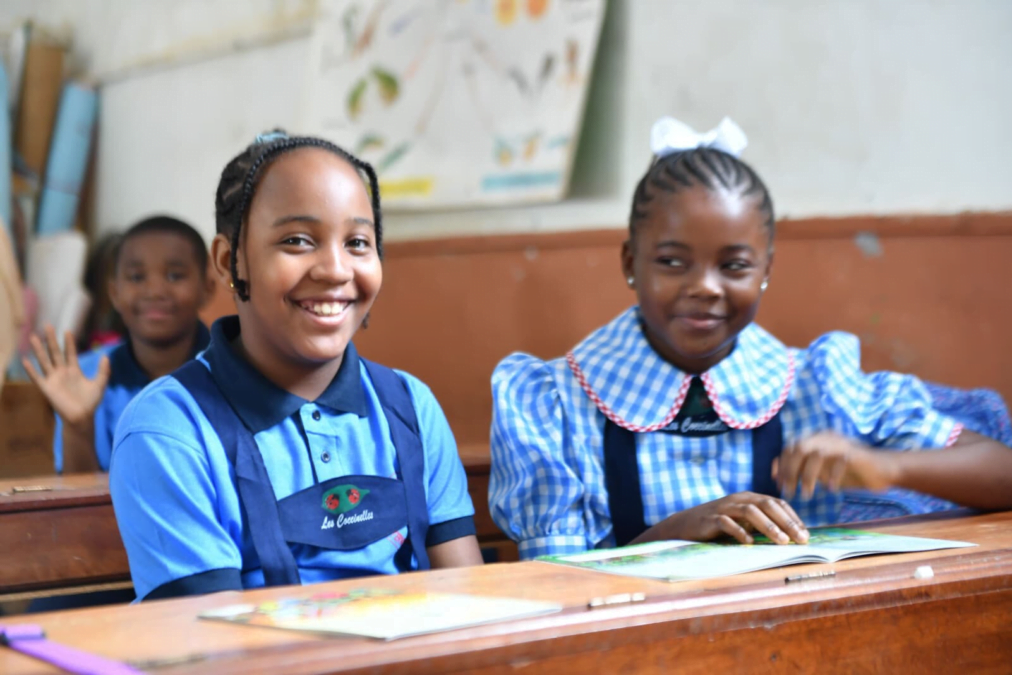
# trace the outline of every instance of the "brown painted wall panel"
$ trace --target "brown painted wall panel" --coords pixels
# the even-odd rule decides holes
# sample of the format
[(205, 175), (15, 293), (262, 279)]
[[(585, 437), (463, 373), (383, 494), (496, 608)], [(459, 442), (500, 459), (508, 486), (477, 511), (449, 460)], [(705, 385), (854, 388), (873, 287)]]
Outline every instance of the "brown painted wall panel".
[[(1012, 258), (1012, 213), (945, 216), (871, 217), (785, 221), (779, 225), (773, 276), (758, 321), (788, 344), (803, 346), (825, 331), (845, 330), (862, 336), (865, 369), (898, 369), (959, 387), (989, 386), (1012, 398), (1012, 314), (1012, 285), (1003, 276), (1004, 263)], [(489, 378), (496, 363), (511, 351), (526, 351), (544, 358), (559, 356), (588, 333), (634, 302), (634, 295), (626, 288), (618, 265), (622, 230), (601, 231), (463, 238), (388, 243), (383, 291), (374, 309), (369, 329), (360, 332), (355, 341), (365, 356), (411, 372), (433, 387), (461, 443), (487, 443), (491, 401)], [(206, 318), (228, 311), (232, 299), (221, 292)]]

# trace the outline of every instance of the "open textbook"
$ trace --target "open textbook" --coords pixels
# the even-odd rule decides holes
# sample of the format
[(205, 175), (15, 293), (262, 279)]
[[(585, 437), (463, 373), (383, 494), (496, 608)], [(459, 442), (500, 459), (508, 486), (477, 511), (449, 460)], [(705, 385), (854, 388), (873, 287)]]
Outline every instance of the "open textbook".
[(423, 592), (407, 592), (379, 589), (358, 589), (347, 592), (322, 593), (306, 598), (287, 598), (255, 605), (234, 605), (204, 612), (199, 618), (316, 633), (360, 636), (388, 640), (558, 612), (563, 607), (556, 603), (509, 598)]
[(686, 541), (662, 541), (568, 555), (544, 556), (538, 560), (621, 575), (675, 581), (714, 578), (802, 563), (830, 563), (852, 557), (892, 553), (908, 553), (975, 546), (970, 543), (954, 541), (892, 535), (838, 528), (817, 528), (811, 530), (808, 544), (777, 545), (762, 537), (757, 537), (754, 545), (732, 543), (702, 543)]

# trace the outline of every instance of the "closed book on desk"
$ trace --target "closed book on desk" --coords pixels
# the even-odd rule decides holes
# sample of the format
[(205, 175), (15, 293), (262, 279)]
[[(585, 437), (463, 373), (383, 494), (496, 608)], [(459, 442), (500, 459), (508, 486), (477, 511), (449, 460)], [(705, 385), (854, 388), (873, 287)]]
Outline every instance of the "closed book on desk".
[(235, 605), (201, 613), (200, 618), (250, 625), (324, 634), (356, 636), (388, 640), (558, 612), (563, 608), (556, 603), (509, 598), (411, 591), (405, 592), (380, 589), (359, 589), (344, 593), (321, 593), (305, 598), (287, 598), (255, 605)]

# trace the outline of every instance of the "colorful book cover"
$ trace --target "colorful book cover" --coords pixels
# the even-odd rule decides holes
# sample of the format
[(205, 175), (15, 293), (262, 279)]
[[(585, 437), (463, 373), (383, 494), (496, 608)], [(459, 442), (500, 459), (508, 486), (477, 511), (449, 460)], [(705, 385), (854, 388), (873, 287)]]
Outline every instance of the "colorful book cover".
[(976, 546), (972, 543), (883, 534), (840, 528), (816, 528), (811, 530), (808, 544), (777, 545), (762, 537), (757, 537), (755, 545), (732, 543), (704, 543), (685, 541), (661, 541), (610, 549), (595, 550), (577, 554), (540, 557), (542, 561), (619, 575), (673, 581), (713, 578), (797, 564), (812, 563), (832, 563), (846, 558), (882, 554), (919, 552)]
[(315, 633), (366, 637), (387, 640), (451, 630), (484, 624), (550, 614), (561, 610), (562, 606), (556, 603), (497, 597), (376, 589), (358, 589), (347, 592), (317, 594), (307, 598), (288, 598), (256, 605), (235, 605), (205, 612), (198, 616), (203, 619)]
[(39, 236), (68, 231), (73, 228), (79, 202), (81, 189), (87, 167), (97, 112), (97, 95), (94, 89), (77, 82), (69, 82), (63, 90), (54, 134), (46, 167), (45, 179), (41, 196), (36, 231)]

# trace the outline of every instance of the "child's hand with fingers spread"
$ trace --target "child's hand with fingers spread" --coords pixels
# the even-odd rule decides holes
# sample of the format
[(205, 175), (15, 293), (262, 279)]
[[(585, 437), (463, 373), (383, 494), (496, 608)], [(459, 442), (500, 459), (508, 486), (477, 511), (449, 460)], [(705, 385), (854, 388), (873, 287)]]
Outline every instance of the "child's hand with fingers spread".
[(855, 487), (876, 490), (885, 490), (895, 484), (896, 466), (894, 453), (878, 451), (834, 432), (819, 432), (784, 450), (780, 457), (774, 461), (773, 474), (785, 498), (792, 499), (800, 482), (802, 499), (811, 499), (817, 484), (821, 483), (834, 492), (843, 487)]
[(42, 392), (67, 426), (72, 427), (86, 426), (92, 423), (93, 417), (102, 399), (110, 374), (110, 365), (108, 357), (102, 357), (94, 380), (87, 378), (80, 368), (72, 334), (68, 331), (65, 336), (65, 350), (61, 352), (53, 327), (48, 325), (45, 331), (46, 343), (42, 342), (37, 335), (30, 336), (30, 343), (42, 373), (25, 357), (22, 362), (29, 376)]
[[(727, 535), (745, 544), (751, 544), (754, 540), (750, 533), (755, 532), (765, 535), (774, 543), (787, 544), (791, 542), (804, 543), (808, 542), (808, 532), (800, 518), (785, 500), (750, 492), (738, 492), (674, 514), (649, 530), (652, 539), (682, 539), (696, 541), (706, 541)], [(659, 528), (664, 532), (653, 532)]]

